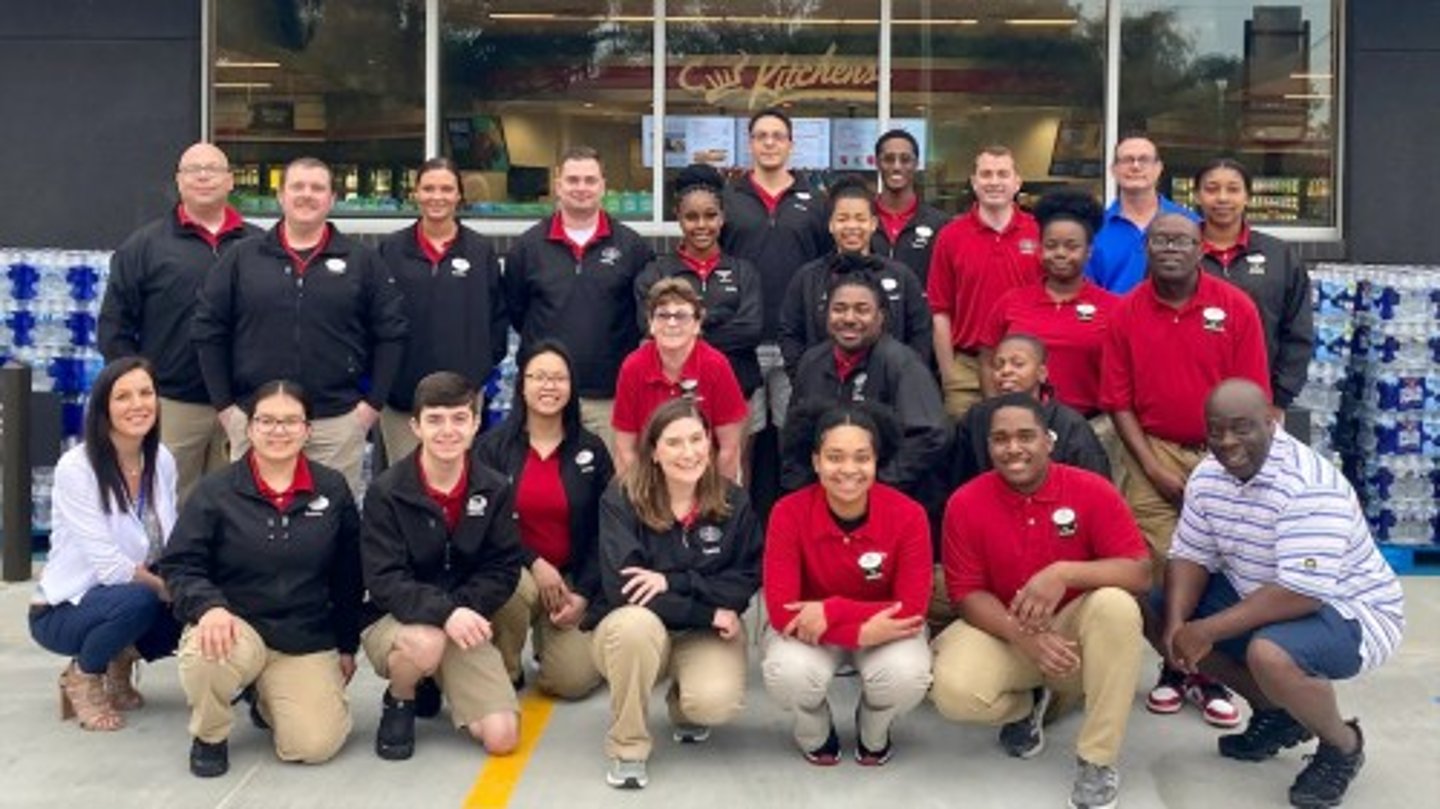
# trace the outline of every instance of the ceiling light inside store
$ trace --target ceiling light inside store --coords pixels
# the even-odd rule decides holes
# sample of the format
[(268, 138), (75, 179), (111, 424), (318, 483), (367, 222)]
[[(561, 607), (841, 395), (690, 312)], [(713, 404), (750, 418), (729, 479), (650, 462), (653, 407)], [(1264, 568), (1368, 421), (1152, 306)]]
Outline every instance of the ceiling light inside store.
[(1013, 18), (1004, 20), (1004, 24), (1019, 27), (1067, 27), (1077, 25), (1080, 20), (1072, 18)]
[(1290, 74), (1289, 78), (1299, 80), (1329, 81), (1334, 77), (1332, 73), (1311, 73), (1295, 72)]
[(272, 82), (215, 82), (213, 86), (217, 89), (224, 90), (248, 90), (269, 89), (273, 87)]
[(1328, 100), (1332, 98), (1332, 95), (1327, 93), (1295, 93), (1291, 94), (1286, 94), (1282, 97), (1286, 100)]
[[(739, 25), (776, 25), (791, 26), (814, 25), (852, 26), (876, 26), (881, 20), (874, 18), (820, 18), (814, 17), (799, 19), (783, 16), (718, 16), (672, 15), (666, 17), (666, 22), (674, 24), (696, 24), (717, 23)], [(602, 22), (652, 24), (656, 18), (648, 15), (565, 14), (538, 12), (496, 12), (488, 15), (493, 21), (534, 22)], [(950, 18), (946, 19), (894, 19), (891, 24), (903, 26), (971, 26), (979, 24), (979, 20), (971, 18)]]
[(234, 61), (223, 58), (219, 58), (216, 63), (216, 68), (243, 69), (278, 69), (282, 66), (279, 62), (259, 61)]

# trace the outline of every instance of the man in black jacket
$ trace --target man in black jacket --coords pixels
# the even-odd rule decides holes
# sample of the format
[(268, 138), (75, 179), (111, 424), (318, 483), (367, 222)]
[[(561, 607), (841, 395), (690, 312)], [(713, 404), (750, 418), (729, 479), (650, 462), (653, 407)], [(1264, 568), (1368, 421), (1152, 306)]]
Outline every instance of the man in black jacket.
[(416, 689), (422, 678), (434, 675), (451, 703), (454, 726), (465, 729), (493, 755), (509, 754), (518, 744), (518, 701), (495, 645), (490, 617), (509, 599), (518, 582), (521, 560), (512, 489), (503, 475), (470, 461), (470, 447), (479, 425), (475, 387), (454, 372), (436, 372), (422, 379), (416, 389), (413, 427), (420, 442), (419, 450), (393, 464), (373, 482), (366, 495), (361, 540), (362, 563), (375, 619), (362, 634), (363, 648), (379, 676), (389, 679), (376, 740), (376, 755), (389, 760), (407, 759), (413, 754)]
[[(385, 264), (375, 251), (343, 235), (326, 220), (334, 200), (330, 168), (315, 158), (298, 158), (286, 166), (278, 196), (284, 216), (269, 232), (229, 251), (207, 278), (199, 298), (192, 331), (206, 388), (231, 441), (231, 459), (239, 459), (247, 448), (244, 417), (235, 403), (248, 398), (258, 385), (273, 379), (293, 379), (311, 393), (315, 416), (306, 453), (312, 459), (341, 471), (353, 491), (359, 490), (363, 453), (368, 433), (389, 394), (403, 354), (407, 326), (399, 292)], [(369, 378), (369, 391), (361, 391), (362, 379)]]
[(195, 143), (181, 155), (175, 177), (180, 203), (171, 211), (131, 234), (114, 253), (98, 321), (98, 346), (107, 363), (123, 356), (139, 355), (151, 360), (164, 417), (161, 421), (161, 439), (175, 457), (178, 474), (178, 501), (181, 506), (200, 476), (226, 465), (225, 438), (205, 388), (190, 331), (197, 294), (209, 270), (239, 239), (263, 233), (260, 229), (245, 223), (238, 212), (226, 202), (234, 184), (226, 154), (209, 143)]
[(923, 291), (925, 286), (936, 236), (952, 217), (920, 199), (916, 187), (916, 174), (920, 167), (920, 147), (915, 137), (903, 129), (895, 128), (880, 135), (875, 144), (875, 153), (881, 189), (875, 200), (879, 224), (871, 239), (871, 254), (905, 263), (916, 275)]

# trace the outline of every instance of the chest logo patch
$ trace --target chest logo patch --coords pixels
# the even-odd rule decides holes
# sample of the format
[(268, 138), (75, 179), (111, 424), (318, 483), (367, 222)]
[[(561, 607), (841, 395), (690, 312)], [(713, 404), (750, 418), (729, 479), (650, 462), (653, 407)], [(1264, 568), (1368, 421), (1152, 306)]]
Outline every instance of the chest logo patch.
[(926, 225), (921, 225), (916, 227), (915, 232), (917, 237), (921, 239), (927, 240), (934, 235), (934, 230), (930, 227)]
[(882, 578), (885, 554), (877, 551), (870, 551), (861, 555), (857, 561), (866, 581), (878, 581)]
[(594, 460), (594, 453), (587, 449), (582, 449), (575, 455), (575, 463), (579, 466), (585, 466), (591, 464)]
[(452, 275), (461, 278), (466, 277), (471, 267), (470, 261), (462, 257), (458, 257), (451, 260)]
[(322, 516), (329, 507), (330, 501), (323, 495), (317, 497), (308, 504), (303, 516), (312, 517)]
[(347, 267), (345, 260), (340, 258), (331, 258), (326, 260), (325, 265), (326, 269), (331, 272), (337, 274), (343, 274)]
[(1077, 516), (1074, 510), (1068, 507), (1062, 507), (1055, 510), (1052, 514), (1052, 520), (1060, 537), (1072, 537), (1076, 535), (1077, 529)]
[(1249, 274), (1254, 275), (1263, 275), (1266, 270), (1266, 257), (1262, 254), (1251, 254), (1246, 256), (1246, 260)]
[(1097, 307), (1089, 303), (1080, 303), (1075, 308), (1075, 313), (1078, 321), (1087, 323), (1093, 321), (1097, 312)]
[(1037, 250), (1037, 244), (1034, 240), (1026, 238), (1019, 241), (1017, 247), (1018, 252), (1023, 255), (1035, 255)]
[(1208, 307), (1203, 310), (1202, 315), (1205, 330), (1215, 332), (1223, 332), (1227, 314), (1221, 307)]
[(484, 517), (488, 506), (488, 501), (486, 497), (479, 494), (474, 494), (468, 499), (466, 505), (466, 516), (477, 517)]
[(622, 254), (619, 248), (612, 246), (607, 246), (601, 250), (599, 262), (608, 266), (613, 266), (620, 258)]
[(864, 390), (864, 386), (868, 379), (868, 374), (864, 371), (860, 371), (853, 376), (852, 401), (858, 403), (866, 401)]
[(894, 292), (898, 287), (898, 282), (895, 278), (887, 277), (881, 279), (881, 285), (884, 290), (888, 292)]

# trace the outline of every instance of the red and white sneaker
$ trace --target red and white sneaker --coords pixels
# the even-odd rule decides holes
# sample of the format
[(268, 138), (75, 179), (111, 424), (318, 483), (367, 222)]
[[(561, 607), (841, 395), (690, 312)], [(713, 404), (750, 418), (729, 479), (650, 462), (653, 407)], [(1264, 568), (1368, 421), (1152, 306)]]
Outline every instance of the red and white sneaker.
[(1215, 727), (1228, 729), (1237, 727), (1241, 721), (1241, 714), (1229, 689), (1210, 678), (1200, 674), (1191, 675), (1185, 680), (1184, 689), (1185, 699), (1200, 709), (1206, 722)]
[(1171, 714), (1179, 712), (1184, 707), (1187, 677), (1185, 673), (1167, 666), (1162, 662), (1159, 680), (1147, 695), (1146, 706), (1150, 712), (1158, 714)]

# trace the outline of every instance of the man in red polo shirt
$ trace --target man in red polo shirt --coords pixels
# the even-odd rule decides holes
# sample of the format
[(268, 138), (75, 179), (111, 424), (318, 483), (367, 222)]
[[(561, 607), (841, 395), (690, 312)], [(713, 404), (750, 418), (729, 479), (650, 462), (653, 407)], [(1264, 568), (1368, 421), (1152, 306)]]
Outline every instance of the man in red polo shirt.
[(1119, 783), (1117, 764), (1131, 708), (1143, 647), (1141, 614), (1135, 595), (1147, 590), (1151, 575), (1147, 549), (1136, 524), (1109, 480), (1094, 473), (1049, 461), (1052, 445), (1039, 404), (1025, 393), (1002, 394), (989, 424), (989, 448), (994, 468), (956, 491), (949, 500), (943, 522), (942, 557), (949, 596), (963, 616), (936, 638), (932, 697), (941, 714), (952, 720), (1002, 726), (999, 741), (1009, 755), (1029, 760), (1044, 749), (1043, 727), (1054, 690), (1066, 707), (1084, 703), (1085, 717), (1077, 742), (1078, 770), (1069, 806), (1095, 809), (1116, 805)]
[(654, 284), (648, 293), (647, 308), (651, 338), (628, 356), (620, 368), (612, 417), (615, 440), (617, 476), (636, 462), (638, 437), (654, 410), (670, 399), (691, 397), (714, 429), (719, 472), (731, 480), (738, 480), (741, 442), (750, 411), (727, 357), (698, 336), (706, 312), (698, 292), (683, 279), (669, 277)]
[[(1102, 363), (1101, 407), (1111, 414), (1117, 433), (1127, 449), (1124, 495), (1150, 547), (1158, 585), (1175, 530), (1188, 476), (1205, 456), (1206, 426), (1204, 403), (1212, 388), (1229, 377), (1253, 380), (1270, 397), (1268, 364), (1263, 330), (1256, 306), (1244, 291), (1200, 270), (1202, 238), (1197, 224), (1182, 214), (1161, 214), (1150, 225), (1147, 236), (1148, 278), (1135, 288), (1112, 313)], [(1218, 727), (1235, 727), (1241, 717), (1227, 689), (1204, 675), (1187, 675), (1162, 663), (1160, 679), (1147, 698), (1147, 708), (1156, 713), (1177, 713), (1188, 699), (1200, 708), (1206, 721)]]
[(945, 226), (938, 235), (927, 280), (927, 297), (933, 313), (935, 357), (943, 385), (946, 411), (957, 420), (975, 403), (993, 392), (988, 373), (983, 373), (977, 358), (986, 326), (995, 302), (1008, 290), (1041, 280), (1038, 224), (1031, 215), (1018, 208), (1013, 199), (1022, 185), (1011, 150), (1002, 146), (990, 146), (976, 156), (971, 182), (976, 200), (970, 211)]

